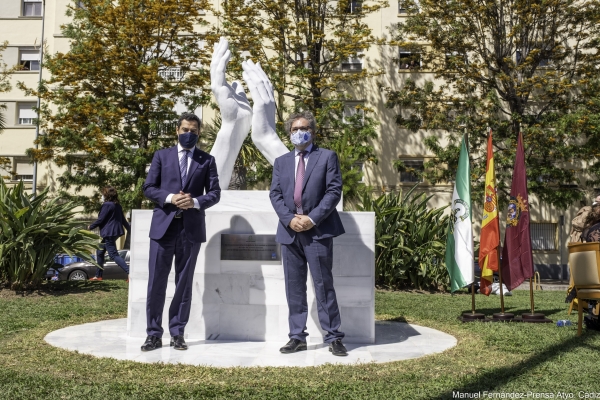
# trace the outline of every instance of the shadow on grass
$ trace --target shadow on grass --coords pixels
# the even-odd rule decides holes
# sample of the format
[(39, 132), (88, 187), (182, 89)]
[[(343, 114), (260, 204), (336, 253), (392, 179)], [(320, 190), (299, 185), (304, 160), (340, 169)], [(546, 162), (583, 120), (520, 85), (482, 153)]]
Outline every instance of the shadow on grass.
[[(566, 308), (555, 308), (553, 309), (534, 309), (535, 313), (541, 313), (547, 316), (566, 311)], [(525, 313), (530, 313), (531, 309), (527, 308), (514, 309), (510, 307), (505, 307), (505, 312), (514, 314), (515, 317)], [(476, 312), (485, 314), (487, 316), (491, 316), (496, 313), (500, 313), (501, 311), (500, 307), (496, 308), (482, 308), (478, 309), (476, 308)], [(465, 313), (469, 313), (472, 311), (470, 310), (464, 310), (461, 314)]]
[(82, 294), (98, 292), (110, 292), (116, 290), (121, 290), (122, 288), (117, 281), (89, 282), (91, 281), (60, 281), (56, 282), (43, 282), (38, 288), (29, 290), (17, 290), (17, 291), (6, 288), (0, 288), (0, 297), (13, 297), (54, 296), (54, 297), (75, 294)]
[(594, 333), (590, 332), (591, 333), (580, 337), (576, 336), (558, 344), (549, 347), (545, 350), (530, 357), (522, 362), (505, 367), (489, 370), (485, 373), (475, 375), (471, 378), (463, 385), (444, 392), (432, 399), (448, 399), (455, 398), (453, 392), (466, 393), (477, 393), (485, 390), (492, 391), (511, 382), (511, 381), (520, 377), (519, 371), (530, 371), (554, 359), (558, 359), (563, 354), (571, 352), (579, 348), (594, 348), (594, 346), (588, 342), (594, 338)]

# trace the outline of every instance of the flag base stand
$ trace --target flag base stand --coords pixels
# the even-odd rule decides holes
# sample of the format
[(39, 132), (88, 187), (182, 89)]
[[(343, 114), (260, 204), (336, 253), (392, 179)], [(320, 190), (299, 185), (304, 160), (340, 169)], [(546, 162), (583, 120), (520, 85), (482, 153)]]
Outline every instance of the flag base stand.
[(463, 313), (460, 317), (459, 315), (458, 320), (462, 321), (463, 323), (470, 322), (490, 322), (490, 319), (485, 317), (485, 315), (481, 313), (477, 313), (470, 312), (466, 313)]
[(551, 323), (554, 322), (550, 319), (546, 318), (544, 314), (540, 313), (525, 313), (518, 317), (514, 318), (514, 322), (538, 323)]
[(494, 313), (493, 315), (493, 319), (491, 319), (495, 322), (509, 322), (513, 320), (515, 318), (513, 313), (506, 313), (500, 312), (502, 313)]

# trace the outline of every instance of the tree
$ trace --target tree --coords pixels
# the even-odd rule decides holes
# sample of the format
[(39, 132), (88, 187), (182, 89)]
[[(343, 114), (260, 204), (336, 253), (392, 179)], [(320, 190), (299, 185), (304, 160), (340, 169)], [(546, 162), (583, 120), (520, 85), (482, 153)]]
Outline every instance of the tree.
[(46, 56), (45, 65), (51, 75), (37, 89), (22, 87), (29, 95), (41, 95), (42, 105), (39, 111), (42, 135), (39, 140), (40, 150), (29, 149), (28, 153), (38, 161), (50, 160), (66, 169), (59, 178), (65, 197), (74, 197), (85, 204), (88, 211), (94, 207), (92, 200), (83, 196), (71, 196), (65, 190), (72, 188), (78, 193), (84, 187), (100, 188), (108, 184), (117, 188), (124, 208), (140, 208), (144, 198), (141, 188), (153, 153), (158, 149), (175, 142), (174, 107), (177, 102), (183, 103), (191, 111), (208, 100), (210, 92), (202, 90), (208, 85), (209, 73), (203, 66), (208, 65), (210, 52), (203, 47), (203, 39), (210, 39), (210, 35), (202, 35), (197, 29), (206, 25), (201, 16), (201, 10), (208, 10), (208, 0), (81, 0), (68, 7), (67, 13), (73, 20), (62, 28), (62, 33), (70, 40), (69, 52)]
[[(247, 56), (260, 63), (272, 82), (276, 94), (277, 106), (276, 116), (278, 132), (284, 143), (289, 143), (288, 133), (283, 132), (283, 122), (290, 111), (301, 109), (310, 110), (316, 116), (320, 129), (316, 140), (323, 146), (338, 150), (352, 146), (353, 153), (339, 153), (344, 181), (350, 178), (352, 174), (356, 175), (356, 169), (352, 170), (354, 162), (377, 161), (369, 141), (376, 137), (376, 121), (369, 115), (370, 109), (366, 106), (358, 106), (360, 118), (344, 118), (344, 102), (352, 99), (350, 92), (351, 87), (378, 73), (367, 69), (361, 60), (370, 46), (378, 43), (364, 19), (369, 15), (388, 4), (384, 1), (371, 1), (369, 6), (361, 1), (343, 1), (307, 0), (291, 2), (280, 0), (229, 0), (223, 3), (223, 11), (219, 16), (222, 21), (222, 31), (230, 40), (232, 52), (232, 74), (237, 77), (241, 76), (240, 62)], [(345, 185), (344, 198), (355, 197), (357, 185)], [(252, 168), (260, 172), (266, 170), (264, 163), (256, 162)], [(351, 72), (344, 71), (343, 64), (349, 68), (361, 66)]]
[(508, 193), (518, 132), (523, 131), (530, 191), (543, 201), (564, 208), (583, 195), (579, 185), (577, 163), (586, 152), (581, 140), (581, 131), (560, 128), (562, 119), (574, 112), (575, 98), (582, 95), (581, 87), (593, 77), (598, 63), (598, 52), (592, 39), (598, 32), (598, 1), (552, 0), (525, 1), (479, 0), (418, 1), (404, 0), (402, 5), (410, 12), (406, 20), (393, 28), (394, 44), (421, 61), (422, 68), (434, 72), (438, 82), (427, 81), (420, 86), (408, 78), (400, 89), (387, 89), (389, 107), (398, 109), (397, 122), (399, 126), (415, 131), (419, 129), (446, 131), (449, 145), (442, 145), (439, 135), (427, 137), (426, 144), (436, 157), (426, 165), (425, 176), (434, 183), (453, 179), (457, 165), (460, 137), (468, 131), (474, 165), (473, 175), (481, 180), (477, 191), (482, 195), (485, 170), (485, 148), (488, 129), (493, 129), (496, 168), (499, 190)]

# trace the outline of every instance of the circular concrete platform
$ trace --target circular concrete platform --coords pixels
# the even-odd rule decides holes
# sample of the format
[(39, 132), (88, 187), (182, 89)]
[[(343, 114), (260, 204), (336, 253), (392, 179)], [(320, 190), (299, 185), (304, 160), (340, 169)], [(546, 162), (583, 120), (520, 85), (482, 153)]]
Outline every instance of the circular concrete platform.
[(262, 366), (285, 367), (301, 367), (316, 366), (328, 363), (337, 364), (380, 363), (411, 359), (441, 352), (456, 345), (458, 341), (452, 336), (433, 329), (405, 323), (385, 321), (375, 321), (375, 335), (376, 339), (374, 344), (345, 344), (349, 352), (347, 357), (333, 357), (325, 344), (309, 345), (308, 350), (292, 354), (280, 354), (279, 349), (287, 340), (283, 337), (281, 342), (259, 342), (216, 340), (187, 340), (189, 347), (188, 351), (178, 351), (169, 347), (169, 338), (163, 338), (163, 348), (150, 352), (141, 352), (142, 338), (131, 338), (126, 336), (127, 319), (117, 319), (79, 325), (65, 328), (49, 333), (45, 338), (46, 342), (54, 346), (95, 356), (150, 363), (186, 364), (219, 367), (247, 367)]

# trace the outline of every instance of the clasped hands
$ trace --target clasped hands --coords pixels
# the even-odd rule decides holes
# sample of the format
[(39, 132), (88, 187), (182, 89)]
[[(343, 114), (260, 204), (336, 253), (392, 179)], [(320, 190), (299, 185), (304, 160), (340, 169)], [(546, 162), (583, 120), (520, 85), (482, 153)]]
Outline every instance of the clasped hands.
[(225, 182), (229, 182), (237, 156), (245, 138), (252, 126), (252, 141), (272, 166), (275, 159), (290, 151), (276, 134), (276, 106), (273, 87), (268, 77), (260, 65), (249, 60), (242, 62), (243, 75), (253, 100), (253, 106), (251, 107), (241, 82), (227, 83), (225, 71), (231, 57), (231, 53), (227, 39), (223, 37), (215, 44), (211, 65), (211, 89), (221, 112), (222, 122), (221, 129), (211, 151), (211, 155), (215, 156), (220, 177)]
[(291, 229), (292, 229), (297, 232), (307, 231), (307, 230), (311, 229), (314, 225), (311, 220), (307, 215), (303, 215), (295, 214), (295, 216), (291, 221), (289, 225)]
[(190, 193), (185, 193), (181, 190), (178, 194), (174, 194), (171, 199), (171, 203), (183, 210), (189, 209), (194, 207), (194, 203), (193, 198), (192, 198)]

